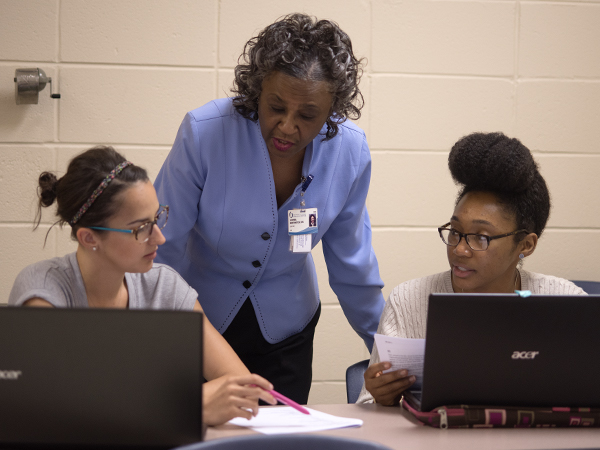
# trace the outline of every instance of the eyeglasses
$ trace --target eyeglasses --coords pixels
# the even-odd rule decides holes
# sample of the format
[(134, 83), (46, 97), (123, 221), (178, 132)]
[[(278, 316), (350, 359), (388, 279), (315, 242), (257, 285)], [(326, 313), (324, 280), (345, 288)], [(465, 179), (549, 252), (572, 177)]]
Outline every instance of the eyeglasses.
[(504, 234), (493, 236), (471, 233), (461, 233), (452, 228), (447, 228), (450, 224), (450, 222), (438, 228), (438, 230), (440, 237), (445, 244), (449, 246), (457, 246), (462, 238), (464, 237), (467, 244), (473, 251), (484, 251), (489, 247), (489, 243), (493, 240), (518, 234), (523, 232), (528, 233), (526, 229), (519, 230)]
[(149, 221), (133, 229), (121, 229), (91, 226), (86, 228), (99, 230), (121, 232), (134, 234), (136, 241), (137, 239), (140, 243), (144, 243), (148, 241), (152, 233), (155, 224), (161, 231), (165, 227), (168, 219), (169, 205), (159, 205), (160, 207), (153, 221)]

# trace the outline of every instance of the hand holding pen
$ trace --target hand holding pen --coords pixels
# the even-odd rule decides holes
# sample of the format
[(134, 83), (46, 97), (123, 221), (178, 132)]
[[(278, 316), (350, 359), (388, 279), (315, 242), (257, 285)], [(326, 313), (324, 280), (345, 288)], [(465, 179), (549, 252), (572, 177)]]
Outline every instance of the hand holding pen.
[(258, 399), (273, 405), (278, 403), (269, 391), (273, 387), (271, 383), (256, 374), (248, 374), (239, 376), (224, 376), (214, 379), (203, 384), (203, 422), (208, 425), (219, 425), (235, 417), (242, 417), (249, 419), (258, 414), (259, 410)]

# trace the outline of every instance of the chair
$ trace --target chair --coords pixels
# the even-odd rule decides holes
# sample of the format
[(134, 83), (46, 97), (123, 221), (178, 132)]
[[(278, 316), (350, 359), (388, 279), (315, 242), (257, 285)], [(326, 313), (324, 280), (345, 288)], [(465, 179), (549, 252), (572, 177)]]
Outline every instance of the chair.
[(582, 288), (586, 293), (591, 294), (600, 294), (600, 282), (596, 281), (571, 280), (574, 284)]
[(359, 396), (362, 387), (364, 383), (364, 372), (368, 367), (369, 359), (365, 359), (367, 360), (360, 361), (348, 367), (346, 371), (346, 380), (347, 402), (350, 403), (355, 403)]
[(274, 449), (299, 450), (392, 450), (388, 447), (374, 442), (344, 438), (333, 436), (305, 434), (285, 434), (283, 435), (252, 435), (239, 437), (218, 439), (178, 447), (172, 450), (268, 450)]

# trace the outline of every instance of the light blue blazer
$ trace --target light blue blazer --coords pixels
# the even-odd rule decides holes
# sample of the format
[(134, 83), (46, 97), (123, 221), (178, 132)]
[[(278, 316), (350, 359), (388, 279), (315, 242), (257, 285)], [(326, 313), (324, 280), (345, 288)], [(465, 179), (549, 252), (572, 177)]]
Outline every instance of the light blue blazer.
[[(209, 320), (220, 332), (224, 332), (246, 299), (251, 298), (264, 338), (271, 343), (276, 343), (303, 330), (315, 313), (319, 304), (317, 280), (313, 259), (309, 253), (290, 253), (287, 220), (288, 210), (300, 207), (301, 180), (290, 198), (278, 209), (269, 154), (258, 123), (244, 118), (236, 112), (230, 99), (219, 99), (188, 113), (182, 123), (173, 146), (155, 182), (159, 202), (170, 206), (168, 225), (163, 229), (167, 242), (158, 249), (157, 261), (174, 267), (198, 293), (200, 302)], [(371, 241), (371, 227), (365, 203), (370, 180), (370, 154), (363, 131), (348, 121), (339, 127), (338, 136), (323, 143), (321, 134), (308, 146), (305, 153), (302, 174), (315, 176), (305, 194), (306, 207), (318, 208), (318, 234), (313, 234), (313, 247), (321, 240), (331, 285), (352, 327), (364, 340), (370, 351), (384, 303), (381, 290), (383, 286)]]

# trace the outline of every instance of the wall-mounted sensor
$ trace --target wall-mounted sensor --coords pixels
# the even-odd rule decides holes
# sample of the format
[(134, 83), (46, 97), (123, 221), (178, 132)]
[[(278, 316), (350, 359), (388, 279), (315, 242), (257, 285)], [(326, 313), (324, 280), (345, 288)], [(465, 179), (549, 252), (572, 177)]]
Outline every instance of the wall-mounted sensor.
[(38, 68), (24, 68), (22, 69), (16, 69), (14, 78), (15, 86), (15, 94), (16, 104), (38, 104), (39, 92), (45, 88), (46, 84), (50, 84), (50, 97), (56, 99), (60, 99), (60, 94), (56, 93), (57, 94), (52, 93), (52, 81), (51, 77), (47, 77), (44, 71)]

